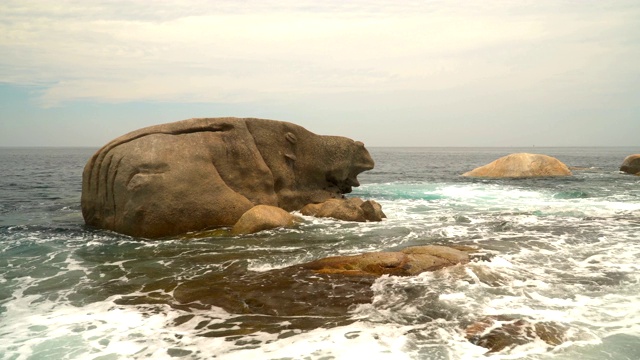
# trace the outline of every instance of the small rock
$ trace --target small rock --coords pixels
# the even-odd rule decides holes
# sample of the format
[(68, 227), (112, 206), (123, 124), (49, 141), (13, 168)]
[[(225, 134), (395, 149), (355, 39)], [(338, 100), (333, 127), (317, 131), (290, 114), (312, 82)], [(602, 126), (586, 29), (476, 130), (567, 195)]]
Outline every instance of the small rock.
[(312, 270), (318, 273), (364, 276), (377, 276), (386, 275), (405, 276), (416, 275), (426, 271), (434, 271), (446, 267), (469, 262), (469, 253), (444, 246), (428, 245), (422, 246), (410, 247), (397, 252), (374, 252), (357, 255), (328, 257), (299, 265), (304, 268)]
[(257, 205), (252, 208), (243, 214), (236, 224), (232, 228), (231, 233), (235, 235), (256, 233), (257, 232), (277, 228), (283, 228), (292, 227), (295, 223), (300, 221), (301, 219), (278, 207), (266, 205)]
[(382, 208), (380, 204), (373, 200), (368, 200), (363, 202), (360, 206), (364, 212), (364, 215), (367, 221), (382, 221), (383, 218), (386, 218), (386, 216), (382, 210)]
[(640, 175), (640, 154), (634, 154), (626, 157), (623, 162), (619, 170), (629, 174), (631, 174)]
[(364, 201), (359, 198), (350, 198), (348, 199), (330, 199), (322, 203), (316, 204), (308, 204), (300, 210), (303, 215), (328, 218), (332, 218), (345, 221), (363, 222), (368, 221), (380, 221), (387, 216), (382, 212), (381, 205), (372, 200)]

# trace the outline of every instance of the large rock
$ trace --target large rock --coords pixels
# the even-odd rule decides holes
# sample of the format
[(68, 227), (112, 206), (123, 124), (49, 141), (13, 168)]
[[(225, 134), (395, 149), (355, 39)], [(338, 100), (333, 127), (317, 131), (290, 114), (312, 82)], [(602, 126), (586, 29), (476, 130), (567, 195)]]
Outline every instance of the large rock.
[(510, 178), (537, 177), (566, 176), (571, 176), (572, 174), (568, 167), (556, 158), (545, 155), (524, 153), (518, 153), (505, 156), (485, 165), (463, 174), (462, 176), (473, 177)]
[(350, 198), (348, 199), (330, 199), (322, 203), (316, 204), (308, 204), (300, 210), (303, 215), (327, 218), (332, 218), (340, 220), (360, 222), (371, 221), (382, 221), (386, 216), (383, 212), (380, 204), (372, 200), (365, 201), (359, 198)]
[(234, 118), (200, 118), (148, 127), (130, 133), (113, 140), (102, 148), (88, 161), (83, 172), (82, 209), (85, 222), (89, 225), (134, 236), (149, 237), (162, 237), (221, 226), (233, 226), (248, 209), (260, 204), (277, 206), (287, 211), (298, 210), (308, 203), (319, 203), (332, 198), (340, 198), (358, 184), (357, 176), (360, 172), (374, 168), (374, 162), (362, 143), (344, 137), (316, 135), (295, 124), (271, 120)]
[(619, 170), (630, 174), (640, 174), (640, 154), (633, 154), (635, 155), (630, 155), (625, 158)]
[(376, 252), (350, 256), (338, 256), (325, 258), (299, 265), (302, 267), (319, 273), (365, 276), (379, 276), (383, 275), (408, 276), (428, 271), (434, 271), (446, 267), (470, 262), (468, 252), (444, 246), (428, 245), (405, 248), (397, 252)]
[(232, 228), (231, 233), (235, 235), (246, 234), (250, 234), (265, 230), (280, 228), (287, 228), (292, 226), (301, 219), (282, 209), (281, 208), (267, 205), (257, 205), (252, 208), (243, 214), (236, 224)]

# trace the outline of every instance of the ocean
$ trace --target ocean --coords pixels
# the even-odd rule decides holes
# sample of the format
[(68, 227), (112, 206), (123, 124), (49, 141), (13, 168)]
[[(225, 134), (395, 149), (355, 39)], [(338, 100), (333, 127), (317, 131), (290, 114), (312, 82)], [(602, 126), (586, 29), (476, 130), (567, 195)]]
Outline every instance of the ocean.
[[(361, 185), (348, 195), (377, 200), (388, 217), (383, 222), (351, 223), (306, 217), (298, 227), (235, 237), (222, 230), (158, 240), (141, 239), (85, 227), (80, 210), (81, 178), (84, 165), (97, 148), (0, 148), (0, 359), (13, 359), (465, 359), (640, 359), (640, 178), (617, 171), (625, 156), (640, 152), (640, 148), (368, 148), (377, 166), (359, 176)], [(328, 256), (388, 250), (426, 244), (461, 245), (477, 248), (470, 263), (412, 277), (387, 276), (357, 283), (339, 282), (327, 285), (325, 278), (299, 278), (286, 272), (288, 266)], [(575, 169), (573, 177), (533, 179), (472, 179), (459, 176), (463, 173), (513, 152), (540, 153), (556, 157)], [(533, 324), (553, 323), (562, 329), (561, 341), (551, 344), (534, 335), (532, 339), (490, 353), (467, 339), (465, 328), (484, 319), (503, 317)]]

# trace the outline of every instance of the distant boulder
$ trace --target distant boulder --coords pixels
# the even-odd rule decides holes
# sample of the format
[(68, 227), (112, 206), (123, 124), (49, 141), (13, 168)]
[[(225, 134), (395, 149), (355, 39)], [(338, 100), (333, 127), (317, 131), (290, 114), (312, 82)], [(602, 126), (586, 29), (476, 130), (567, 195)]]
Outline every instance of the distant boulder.
[(387, 216), (383, 212), (380, 204), (372, 200), (365, 201), (359, 198), (350, 198), (348, 199), (330, 199), (322, 203), (314, 204), (308, 204), (300, 210), (303, 215), (327, 218), (332, 218), (340, 220), (360, 222), (371, 221), (380, 221)]
[(636, 175), (640, 174), (640, 154), (633, 154), (635, 155), (630, 155), (625, 158), (620, 168), (620, 171), (631, 174), (636, 174)]
[(568, 167), (556, 158), (550, 156), (539, 154), (518, 153), (505, 156), (485, 165), (463, 174), (463, 176), (470, 177), (510, 178), (546, 177), (561, 176), (571, 176), (572, 174)]
[[(386, 274), (403, 276), (416, 275), (422, 272), (439, 270), (445, 267), (468, 262), (467, 252), (443, 246), (416, 246), (398, 252), (366, 253), (360, 255), (331, 257), (296, 265), (261, 272), (248, 271), (238, 262), (234, 262), (221, 271), (210, 271), (184, 280), (172, 292), (175, 300), (184, 305), (214, 305), (234, 314), (265, 314), (279, 317), (293, 316), (286, 321), (296, 322), (302, 328), (312, 329), (317, 327), (351, 323), (356, 320), (349, 312), (355, 305), (370, 303), (374, 295), (372, 285), (377, 277)], [(254, 324), (259, 330), (260, 322)]]
[(119, 137), (98, 150), (84, 167), (81, 202), (83, 218), (88, 225), (134, 236), (154, 238), (175, 235), (223, 226), (233, 226), (246, 211), (257, 205), (277, 206), (287, 211), (299, 210), (306, 204), (323, 202), (332, 198), (340, 198), (358, 185), (357, 174), (373, 168), (374, 162), (362, 143), (343, 137), (317, 135), (295, 124), (279, 121), (243, 118), (198, 118), (144, 128)]
[(375, 252), (349, 256), (337, 256), (325, 258), (299, 265), (303, 268), (326, 274), (337, 274), (361, 276), (379, 276), (384, 275), (407, 276), (416, 275), (428, 271), (434, 271), (446, 267), (469, 262), (469, 256), (467, 252), (450, 247), (431, 245), (406, 248), (397, 252)]
[(278, 228), (287, 228), (292, 226), (301, 219), (281, 208), (267, 205), (257, 205), (252, 208), (243, 214), (238, 221), (232, 228), (231, 233), (235, 235), (256, 233), (256, 232)]

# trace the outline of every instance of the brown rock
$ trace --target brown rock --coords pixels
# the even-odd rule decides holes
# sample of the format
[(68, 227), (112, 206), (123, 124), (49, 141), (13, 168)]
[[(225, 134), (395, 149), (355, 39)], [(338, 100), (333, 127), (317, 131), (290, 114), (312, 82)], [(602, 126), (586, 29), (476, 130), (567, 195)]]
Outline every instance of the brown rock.
[(386, 216), (382, 210), (382, 208), (380, 204), (373, 200), (368, 200), (363, 202), (360, 206), (364, 212), (364, 216), (367, 221), (382, 221), (383, 218), (386, 218)]
[(149, 237), (168, 236), (220, 226), (232, 226), (248, 210), (257, 205), (277, 206), (288, 211), (298, 210), (307, 203), (319, 203), (351, 191), (352, 186), (358, 186), (357, 174), (373, 168), (374, 163), (363, 144), (343, 137), (316, 135), (295, 124), (271, 120), (234, 118), (200, 118), (153, 126), (135, 131), (117, 138), (103, 147), (88, 161), (83, 173), (82, 210), (85, 221), (89, 225), (134, 236)]
[(444, 246), (429, 245), (425, 246), (410, 247), (398, 252), (378, 252), (349, 256), (338, 256), (325, 258), (299, 265), (304, 268), (312, 270), (319, 273), (353, 275), (362, 276), (374, 276), (389, 275), (404, 276), (415, 275), (427, 271), (434, 271), (446, 267), (469, 262), (469, 253)]
[(370, 302), (372, 296), (371, 285), (375, 279), (338, 276), (329, 274), (316, 274), (297, 265), (265, 272), (246, 272), (221, 274), (212, 272), (197, 278), (187, 280), (174, 290), (175, 299), (184, 304), (193, 302), (218, 306), (232, 313), (255, 313), (275, 315), (323, 316), (332, 315), (347, 315), (348, 307), (355, 304)]
[(533, 177), (566, 176), (573, 175), (566, 165), (557, 159), (546, 155), (522, 153), (518, 153), (505, 156), (485, 165), (463, 174), (463, 176), (472, 177), (512, 178)]
[[(266, 314), (277, 318), (284, 316), (295, 316), (286, 321), (302, 321), (295, 326), (309, 329), (324, 326), (334, 326), (355, 321), (348, 311), (355, 305), (370, 303), (373, 296), (372, 286), (377, 276), (392, 273), (396, 275), (414, 275), (422, 271), (432, 271), (447, 266), (468, 261), (467, 253), (443, 246), (418, 246), (395, 252), (362, 254), (352, 257), (338, 257), (322, 259), (299, 265), (262, 272), (247, 271), (240, 261), (232, 262), (221, 271), (206, 272), (200, 276), (187, 279), (176, 287), (172, 293), (176, 301), (182, 304), (191, 306), (214, 305), (236, 314)], [(276, 324), (277, 332), (281, 331), (281, 320)], [(340, 265), (339, 258), (348, 259)], [(431, 255), (435, 259), (428, 259), (426, 255)], [(339, 270), (350, 266), (351, 270)], [(361, 259), (360, 264), (352, 260)]]
[(231, 233), (235, 235), (256, 233), (257, 232), (276, 228), (291, 227), (301, 219), (278, 207), (266, 205), (257, 205), (252, 208), (243, 214), (236, 224), (232, 228)]
[(622, 171), (626, 173), (640, 175), (640, 154), (633, 154), (635, 155), (630, 155), (625, 158), (620, 168), (620, 171)]
[(559, 345), (565, 341), (566, 328), (558, 323), (550, 322), (541, 322), (533, 323), (524, 319), (517, 319), (507, 316), (491, 316), (483, 319), (469, 326), (465, 330), (467, 339), (474, 344), (487, 348), (491, 352), (497, 352), (504, 349), (526, 344), (539, 338), (548, 344), (554, 346)]
[(380, 221), (387, 216), (382, 212), (380, 204), (372, 200), (364, 201), (359, 198), (350, 198), (348, 199), (331, 199), (319, 204), (308, 204), (300, 210), (303, 215), (338, 219), (339, 220), (360, 222), (371, 221)]
[(316, 203), (306, 204), (303, 208), (300, 209), (301, 214), (308, 216), (315, 216), (319, 212), (323, 205), (323, 203), (319, 203), (315, 204)]
[(329, 217), (346, 221), (358, 221), (362, 222), (366, 221), (364, 214), (358, 203), (358, 199), (330, 199), (322, 203), (316, 204), (306, 204), (300, 211), (303, 215), (319, 217)]

